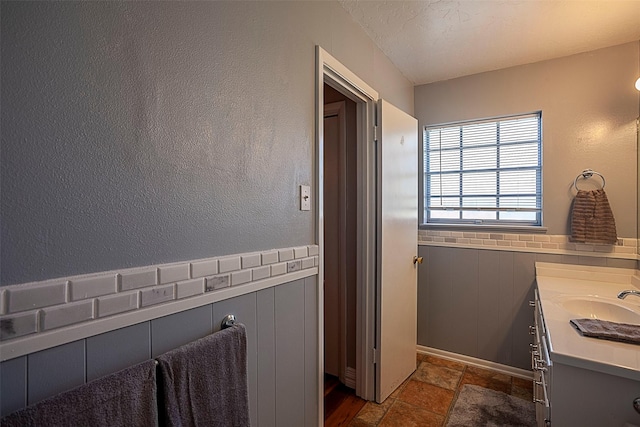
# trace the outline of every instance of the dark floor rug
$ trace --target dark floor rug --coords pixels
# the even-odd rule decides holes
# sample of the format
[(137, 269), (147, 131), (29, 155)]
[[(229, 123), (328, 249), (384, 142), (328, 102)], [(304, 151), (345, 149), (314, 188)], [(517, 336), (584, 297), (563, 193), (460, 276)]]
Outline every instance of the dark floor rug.
[(464, 385), (461, 390), (448, 420), (447, 427), (527, 426), (536, 426), (535, 408), (532, 402), (497, 391), (473, 385)]

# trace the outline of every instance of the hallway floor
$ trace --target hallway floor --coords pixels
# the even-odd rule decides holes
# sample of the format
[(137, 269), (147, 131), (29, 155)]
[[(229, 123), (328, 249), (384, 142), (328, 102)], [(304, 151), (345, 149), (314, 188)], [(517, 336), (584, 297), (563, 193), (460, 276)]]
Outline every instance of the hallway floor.
[(365, 401), (355, 396), (354, 392), (333, 379), (325, 382), (325, 426), (371, 427), (376, 426), (444, 426), (463, 385), (472, 384), (499, 391), (531, 401), (532, 397), (532, 381), (514, 377), (505, 374), (428, 355), (417, 354), (418, 367), (412, 376), (406, 381), (388, 398), (381, 404)]

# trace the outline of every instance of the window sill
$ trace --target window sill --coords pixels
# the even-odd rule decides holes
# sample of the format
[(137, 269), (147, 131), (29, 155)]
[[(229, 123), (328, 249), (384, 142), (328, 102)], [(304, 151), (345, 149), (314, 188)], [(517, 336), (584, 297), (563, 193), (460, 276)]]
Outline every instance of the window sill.
[(493, 225), (471, 224), (420, 224), (418, 228), (422, 230), (452, 230), (456, 231), (459, 230), (466, 231), (492, 231), (506, 233), (521, 233), (542, 234), (546, 234), (548, 230), (547, 227), (537, 226), (525, 226), (503, 225)]

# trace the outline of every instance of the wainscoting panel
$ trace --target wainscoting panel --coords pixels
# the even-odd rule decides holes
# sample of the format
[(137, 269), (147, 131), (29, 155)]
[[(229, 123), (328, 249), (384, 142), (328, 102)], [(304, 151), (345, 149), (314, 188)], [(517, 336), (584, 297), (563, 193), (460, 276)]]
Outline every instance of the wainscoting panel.
[(41, 400), (85, 383), (86, 374), (85, 369), (85, 341), (81, 340), (28, 355), (27, 364), (27, 386), (28, 404), (32, 404)]
[(526, 370), (530, 369), (529, 345), (532, 341), (527, 329), (532, 323), (533, 310), (528, 304), (533, 298), (535, 283), (535, 262), (545, 262), (628, 268), (636, 268), (636, 260), (601, 257), (486, 249), (460, 248), (430, 245), (419, 245), (418, 252), (427, 261), (418, 267), (418, 345), (455, 353)]
[(312, 276), (140, 323), (5, 361), (0, 364), (0, 388), (1, 416), (99, 377), (122, 369), (218, 330), (225, 315), (234, 314), (247, 328), (249, 407), (252, 427), (284, 425), (314, 425), (317, 421), (318, 380), (317, 375), (317, 278)]
[(151, 338), (149, 322), (145, 322), (95, 336), (86, 339), (87, 381), (91, 381), (106, 375), (129, 367), (147, 360), (151, 357)]
[(24, 407), (27, 405), (27, 356), (22, 356), (0, 364), (0, 414), (7, 414)]
[[(211, 304), (166, 316), (151, 321), (151, 341), (152, 357), (156, 357), (168, 351), (203, 337), (213, 332)], [(186, 329), (185, 325), (190, 325)]]
[(257, 383), (257, 409), (259, 422), (261, 427), (276, 427), (276, 396), (275, 392), (276, 376), (275, 328), (275, 293), (274, 288), (267, 288), (256, 293), (257, 303), (256, 321), (257, 335), (257, 346), (260, 350), (260, 356), (257, 361), (258, 378)]
[(536, 254), (519, 252), (513, 254), (513, 298), (512, 302), (514, 310), (514, 320), (512, 323), (512, 354), (513, 359), (511, 365), (516, 367), (525, 368), (529, 367), (531, 362), (529, 344), (532, 343), (532, 337), (528, 333), (528, 327), (533, 324), (533, 308), (529, 306), (529, 301), (534, 301), (535, 277), (535, 270)]
[(317, 424), (318, 420), (318, 349), (317, 296), (316, 277), (312, 276), (304, 279), (305, 295), (305, 343), (304, 347), (305, 355), (304, 359), (305, 363), (305, 384), (304, 388), (305, 394), (305, 426), (312, 426)]
[(275, 328), (276, 374), (275, 392), (276, 398), (276, 425), (281, 426), (303, 426), (305, 421), (304, 412), (305, 360), (304, 341), (305, 328), (304, 279), (280, 286), (275, 289)]
[(418, 251), (428, 262), (420, 267), (418, 278), (418, 344), (447, 351), (524, 369), (528, 369), (530, 337), (527, 330), (533, 316), (527, 301), (533, 296), (535, 254), (500, 251), (421, 246)]
[(437, 348), (446, 349), (453, 348), (453, 343), (448, 332), (448, 328), (451, 321), (450, 315), (453, 310), (454, 305), (451, 299), (451, 258), (455, 250), (448, 248), (441, 250), (432, 250), (428, 247), (420, 246), (419, 250), (420, 256), (428, 260), (429, 269), (425, 271), (425, 264), (420, 265), (418, 274), (419, 282), (418, 287), (427, 291), (420, 294), (426, 299), (418, 301), (418, 318), (422, 318), (421, 311), (426, 310), (427, 325), (418, 325), (418, 330), (419, 344)]
[(468, 249), (454, 250), (449, 253), (448, 260), (450, 264), (451, 279), (449, 296), (450, 300), (448, 306), (452, 307), (456, 315), (450, 323), (450, 328), (444, 328), (448, 333), (452, 351), (463, 354), (477, 353), (478, 343), (477, 336), (478, 314), (478, 251)]
[(508, 331), (500, 326), (509, 321), (509, 311), (501, 301), (505, 294), (505, 281), (500, 280), (502, 273), (500, 259), (501, 254), (511, 254), (495, 251), (479, 251), (478, 277), (478, 312), (483, 314), (478, 316), (478, 358), (495, 361), (502, 363), (509, 358), (511, 347), (505, 348), (505, 343), (510, 342), (507, 338)]

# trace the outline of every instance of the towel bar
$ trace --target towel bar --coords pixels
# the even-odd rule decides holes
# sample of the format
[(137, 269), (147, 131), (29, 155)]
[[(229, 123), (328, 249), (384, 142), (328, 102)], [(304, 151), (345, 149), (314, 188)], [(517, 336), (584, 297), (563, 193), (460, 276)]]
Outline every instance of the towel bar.
[(231, 314), (227, 315), (221, 322), (221, 329), (225, 329), (234, 326), (237, 322), (235, 315)]
[(602, 180), (602, 189), (604, 189), (606, 184), (605, 178), (602, 174), (591, 169), (586, 169), (581, 172), (581, 173), (577, 175), (574, 181), (573, 185), (576, 190), (579, 190), (577, 186), (577, 182), (580, 177), (584, 179), (586, 179), (590, 178), (594, 175), (598, 175)]

